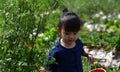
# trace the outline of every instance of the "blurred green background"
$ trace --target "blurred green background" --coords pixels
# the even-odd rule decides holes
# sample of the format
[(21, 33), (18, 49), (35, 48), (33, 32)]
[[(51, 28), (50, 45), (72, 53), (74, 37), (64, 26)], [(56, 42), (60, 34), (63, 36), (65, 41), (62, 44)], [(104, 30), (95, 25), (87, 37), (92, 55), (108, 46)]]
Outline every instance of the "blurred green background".
[[(119, 53), (120, 49), (120, 12), (120, 0), (0, 0), (0, 72), (38, 72), (39, 68), (44, 65), (46, 57), (48, 52), (51, 48), (51, 44), (56, 40), (60, 38), (59, 37), (56, 31), (56, 29), (59, 19), (61, 13), (63, 8), (66, 7), (71, 11), (73, 11), (77, 13), (82, 21), (85, 23), (80, 31), (80, 39), (83, 41), (84, 45), (88, 46), (90, 48), (94, 47), (97, 48), (103, 48), (108, 51), (113, 49), (114, 47), (116, 51), (116, 53)], [(89, 71), (88, 70), (88, 67), (86, 63), (87, 61), (85, 58), (82, 58), (86, 60), (83, 61), (84, 67), (85, 72)], [(118, 72), (118, 70), (114, 68), (114, 72)], [(93, 27), (92, 28), (87, 26), (91, 25)], [(108, 69), (108, 72), (112, 70)]]

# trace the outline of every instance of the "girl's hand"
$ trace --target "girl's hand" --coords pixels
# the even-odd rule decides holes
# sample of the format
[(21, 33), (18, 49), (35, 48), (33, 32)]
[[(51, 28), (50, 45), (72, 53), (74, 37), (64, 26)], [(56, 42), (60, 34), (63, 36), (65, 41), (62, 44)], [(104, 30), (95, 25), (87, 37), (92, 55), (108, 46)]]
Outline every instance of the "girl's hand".
[(94, 59), (92, 54), (88, 54), (88, 60), (90, 64), (93, 64), (94, 63)]
[(49, 70), (45, 70), (45, 68), (44, 67), (40, 67), (39, 71), (42, 72), (53, 72)]

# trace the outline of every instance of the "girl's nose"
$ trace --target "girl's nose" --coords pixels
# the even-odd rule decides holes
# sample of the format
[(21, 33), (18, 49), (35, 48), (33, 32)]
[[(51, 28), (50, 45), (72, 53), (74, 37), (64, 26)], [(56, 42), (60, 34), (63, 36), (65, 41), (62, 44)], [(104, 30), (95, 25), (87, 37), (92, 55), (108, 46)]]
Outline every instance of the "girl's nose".
[(68, 37), (73, 38), (74, 38), (74, 35), (72, 34)]

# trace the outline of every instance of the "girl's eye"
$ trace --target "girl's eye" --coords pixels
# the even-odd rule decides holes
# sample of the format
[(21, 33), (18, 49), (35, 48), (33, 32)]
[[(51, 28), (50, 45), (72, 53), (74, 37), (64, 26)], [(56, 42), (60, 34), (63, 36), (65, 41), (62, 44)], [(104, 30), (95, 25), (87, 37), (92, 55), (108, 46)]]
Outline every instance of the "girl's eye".
[(65, 34), (68, 35), (70, 34), (66, 32)]
[(78, 33), (76, 32), (73, 34), (76, 35)]
[(73, 34), (76, 35), (78, 33), (76, 32), (72, 33), (66, 32), (64, 33), (67, 35)]

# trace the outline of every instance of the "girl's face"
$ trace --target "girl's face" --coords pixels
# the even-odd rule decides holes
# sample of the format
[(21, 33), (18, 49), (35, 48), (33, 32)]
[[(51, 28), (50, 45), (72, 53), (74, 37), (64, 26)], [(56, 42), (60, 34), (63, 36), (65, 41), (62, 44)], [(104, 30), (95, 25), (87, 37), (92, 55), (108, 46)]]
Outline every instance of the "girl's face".
[(61, 35), (61, 39), (64, 40), (62, 41), (68, 45), (74, 44), (78, 37), (78, 32), (67, 32), (62, 28), (57, 30), (59, 31), (57, 32)]

